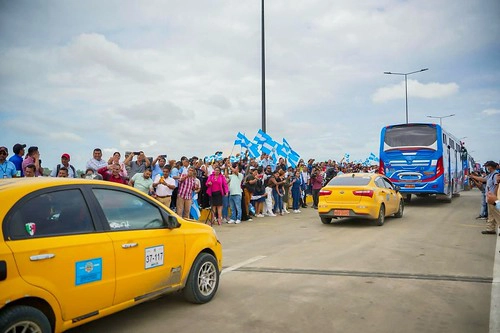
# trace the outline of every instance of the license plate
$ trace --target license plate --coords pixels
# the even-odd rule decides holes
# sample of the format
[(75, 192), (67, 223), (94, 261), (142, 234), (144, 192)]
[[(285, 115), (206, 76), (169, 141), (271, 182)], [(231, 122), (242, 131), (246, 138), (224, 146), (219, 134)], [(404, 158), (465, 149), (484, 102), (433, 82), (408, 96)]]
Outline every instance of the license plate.
[(152, 267), (162, 266), (164, 263), (164, 248), (162, 244), (161, 246), (157, 246), (148, 248), (145, 249), (145, 269), (154, 268)]
[(334, 210), (334, 215), (337, 216), (348, 216), (350, 215), (350, 211), (348, 210)]
[(408, 184), (404, 187), (409, 188), (415, 188), (415, 185), (413, 184)]

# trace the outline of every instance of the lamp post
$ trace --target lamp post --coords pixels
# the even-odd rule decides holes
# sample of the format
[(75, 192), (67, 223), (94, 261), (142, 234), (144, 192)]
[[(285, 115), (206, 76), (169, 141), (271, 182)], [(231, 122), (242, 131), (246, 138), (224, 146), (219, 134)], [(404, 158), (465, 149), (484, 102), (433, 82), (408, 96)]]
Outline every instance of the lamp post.
[(262, 0), (261, 3), (261, 54), (262, 60), (261, 58), (262, 68), (262, 79), (261, 77), (262, 83), (261, 81), (262, 89), (262, 130), (265, 134), (266, 132), (266, 106), (265, 83), (265, 47), (264, 12), (264, 0)]
[(420, 70), (407, 73), (388, 72), (384, 72), (384, 74), (393, 75), (403, 75), (405, 78), (405, 91), (406, 109), (406, 123), (407, 125), (409, 121), (408, 118), (408, 97), (407, 80), (407, 76), (412, 74), (421, 72), (426, 71), (429, 69), (427, 68), (423, 68), (425, 69), (420, 69)]
[(445, 118), (451, 117), (456, 115), (454, 114), (449, 114), (451, 115), (443, 116), (433, 116), (429, 115), (426, 117), (430, 118), (434, 118), (439, 119), (440, 125), (441, 128), (442, 126), (442, 119)]

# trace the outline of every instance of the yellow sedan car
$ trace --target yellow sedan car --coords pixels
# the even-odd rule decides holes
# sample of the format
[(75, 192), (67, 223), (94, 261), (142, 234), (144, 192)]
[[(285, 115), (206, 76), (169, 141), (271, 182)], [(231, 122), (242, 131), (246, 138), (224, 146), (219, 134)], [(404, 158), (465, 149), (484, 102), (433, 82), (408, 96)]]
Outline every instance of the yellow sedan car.
[(212, 227), (182, 219), (160, 203), (129, 186), (95, 180), (38, 177), (0, 180), (0, 219), (1, 223), (0, 254), (0, 332), (60, 332), (130, 307), (163, 294), (181, 290), (188, 301), (195, 303), (206, 303), (213, 298), (218, 288), (222, 259), (222, 247)]
[(376, 220), (377, 225), (382, 226), (385, 221), (385, 217), (392, 215), (399, 218), (403, 216), (404, 204), (403, 198), (399, 192), (399, 188), (391, 183), (391, 181), (383, 175), (370, 173), (353, 173), (339, 175), (335, 177), (325, 186), (319, 191), (319, 198), (318, 211), (321, 221), (325, 224), (330, 224), (333, 218), (348, 218), (346, 217), (372, 219)]

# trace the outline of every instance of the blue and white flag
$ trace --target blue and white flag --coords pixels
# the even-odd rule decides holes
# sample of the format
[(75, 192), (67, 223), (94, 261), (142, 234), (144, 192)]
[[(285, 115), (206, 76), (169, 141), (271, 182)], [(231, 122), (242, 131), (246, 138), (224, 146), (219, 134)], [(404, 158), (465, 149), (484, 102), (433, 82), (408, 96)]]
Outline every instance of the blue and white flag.
[(250, 141), (245, 135), (238, 131), (237, 138), (235, 141), (235, 145), (237, 144), (244, 148), (247, 148), (248, 142), (250, 142)]
[(294, 168), (296, 167), (300, 159), (300, 157), (298, 153), (297, 153), (293, 150), (292, 149), (288, 155), (288, 159), (287, 160), (290, 165)]
[(285, 138), (283, 138), (283, 146), (285, 150), (288, 153), (286, 154), (291, 153), (289, 152), (293, 149), (291, 147)]
[(239, 156), (230, 156), (230, 162), (232, 163), (239, 162), (240, 158)]
[(258, 144), (262, 144), (267, 141), (272, 141), (272, 139), (268, 134), (264, 132), (260, 129), (259, 129), (256, 135), (253, 140), (254, 142)]
[(289, 151), (287, 151), (284, 145), (280, 145), (278, 142), (276, 145), (275, 151), (278, 156), (287, 159)]
[(347, 153), (344, 154), (344, 160), (345, 158), (346, 162), (349, 162), (349, 157), (351, 156)]
[(198, 195), (197, 193), (193, 191), (193, 195), (192, 204), (190, 208), (190, 214), (191, 218), (195, 220), (199, 220), (201, 213), (198, 204), (197, 199)]

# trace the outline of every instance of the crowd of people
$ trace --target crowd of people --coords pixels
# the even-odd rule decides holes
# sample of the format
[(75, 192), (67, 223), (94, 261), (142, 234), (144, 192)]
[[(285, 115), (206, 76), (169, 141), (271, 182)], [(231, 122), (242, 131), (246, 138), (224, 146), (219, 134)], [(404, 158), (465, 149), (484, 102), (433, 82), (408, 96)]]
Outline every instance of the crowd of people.
[[(166, 155), (160, 155), (155, 158), (148, 157), (143, 151), (125, 153), (123, 161), (120, 152), (116, 152), (108, 159), (103, 159), (102, 149), (97, 148), (93, 150), (93, 155), (86, 164), (84, 173), (79, 174), (76, 168), (70, 163), (71, 157), (67, 152), (61, 155), (61, 163), (57, 164), (48, 175), (44, 175), (44, 170), (41, 165), (38, 147), (32, 146), (25, 152), (26, 144), (14, 144), (13, 155), (8, 159), (9, 152), (7, 147), (0, 147), (0, 178), (46, 176), (97, 179), (129, 185), (153, 197), (185, 218), (200, 218), (196, 211), (203, 209), (210, 209), (209, 222), (213, 224), (231, 223), (238, 224), (244, 221), (251, 221), (253, 217), (273, 217), (291, 213), (301, 213), (301, 208), (307, 208), (307, 195), (312, 196), (312, 208), (317, 209), (320, 189), (332, 178), (338, 174), (357, 172), (376, 172), (378, 165), (367, 166), (342, 160), (338, 162), (332, 160), (317, 162), (312, 158), (306, 162), (301, 159), (295, 168), (289, 166), (284, 158), (274, 161), (272, 157), (264, 153), (256, 159), (243, 155), (236, 162), (226, 158), (208, 161), (194, 156), (190, 158), (183, 156), (178, 160), (172, 159), (168, 160)], [(483, 192), (483, 200), (478, 218), (487, 220), (487, 227), (483, 234), (495, 234), (499, 219), (498, 185), (500, 178), (497, 170), (499, 166), (496, 162), (488, 161), (485, 165), (487, 174), (471, 174), (469, 180)]]
[(96, 148), (85, 166), (85, 172), (79, 174), (76, 168), (70, 163), (71, 157), (67, 152), (61, 155), (61, 162), (54, 167), (49, 174), (45, 175), (41, 163), (38, 147), (32, 146), (27, 149), (25, 144), (16, 144), (13, 148), (13, 155), (7, 160), (9, 152), (7, 147), (0, 147), (0, 178), (19, 177), (34, 177), (41, 176), (97, 179), (129, 185), (155, 198), (175, 211), (181, 216), (193, 218), (192, 210), (193, 202), (200, 209), (211, 209), (210, 222), (218, 224), (227, 223), (238, 223), (252, 220), (252, 217), (277, 216), (290, 213), (301, 213), (300, 208), (307, 208), (307, 194), (313, 197), (313, 208), (317, 208), (320, 188), (330, 179), (337, 174), (351, 172), (374, 172), (376, 167), (342, 161), (338, 163), (331, 160), (317, 163), (312, 158), (307, 161), (301, 160), (295, 168), (287, 165), (287, 161), (282, 158), (275, 162), (271, 156), (264, 153), (256, 159), (243, 155), (236, 163), (225, 157), (210, 161), (202, 160), (195, 156), (188, 158), (184, 156), (177, 160), (168, 160), (166, 155), (160, 155), (155, 158), (147, 157), (143, 151), (125, 153), (124, 160), (119, 152), (115, 152), (109, 159), (104, 159), (102, 149)]

